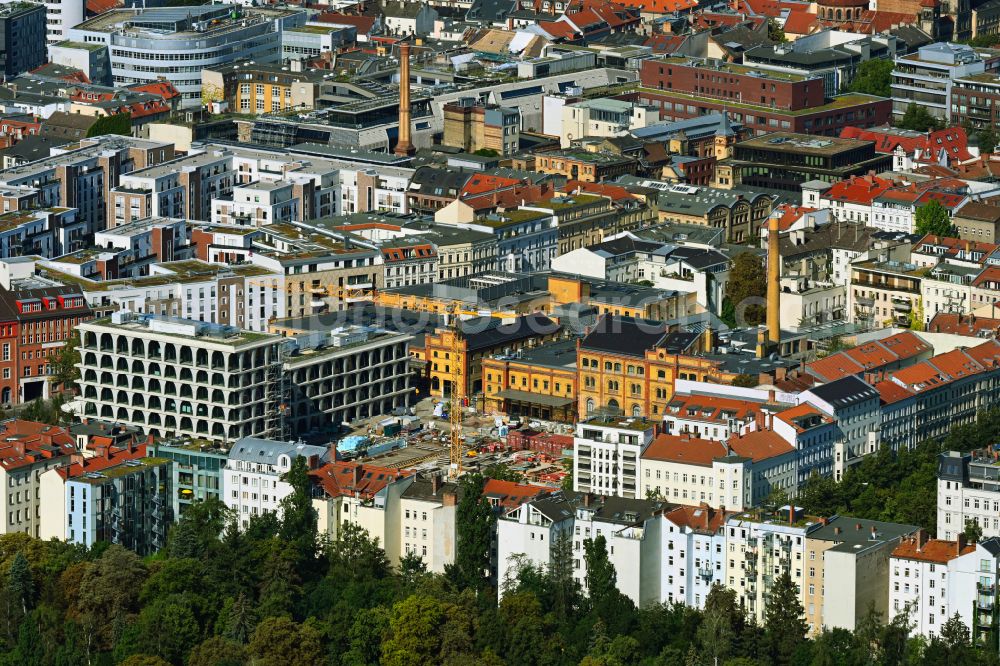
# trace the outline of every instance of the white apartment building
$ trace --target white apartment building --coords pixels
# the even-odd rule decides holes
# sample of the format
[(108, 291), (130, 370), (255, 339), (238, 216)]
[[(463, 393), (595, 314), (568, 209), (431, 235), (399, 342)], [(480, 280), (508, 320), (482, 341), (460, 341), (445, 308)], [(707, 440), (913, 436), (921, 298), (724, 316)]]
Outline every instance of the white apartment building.
[(213, 148), (204, 152), (190, 155), (123, 175), (120, 180), (119, 189), (133, 194), (141, 192), (148, 193), (150, 198), (150, 215), (208, 221), (212, 219), (213, 200), (231, 197), (236, 183), (236, 173), (233, 168), (232, 154), (229, 150)]
[(45, 508), (41, 494), (41, 477), (45, 472), (67, 464), (77, 452), (73, 438), (66, 430), (59, 427), (14, 419), (0, 423), (0, 486), (3, 490), (0, 494), (0, 534), (23, 532), (37, 538), (41, 536), (42, 513)]
[(242, 437), (276, 435), (279, 419), (282, 337), (273, 335), (244, 332), (237, 328), (190, 320), (118, 312), (111, 318), (81, 324), (79, 397), (84, 415), (98, 417), (138, 428), (156, 437), (179, 436), (199, 437), (219, 441), (234, 441)]
[(939, 458), (937, 481), (937, 539), (949, 541), (957, 538), (964, 530), (967, 522), (974, 522), (981, 528), (984, 538), (1000, 537), (1000, 463), (995, 452), (989, 450), (964, 453), (953, 451), (942, 453)]
[(84, 21), (86, 0), (45, 0), (48, 44), (53, 45), (66, 40), (70, 29)]
[(259, 227), (268, 224), (288, 222), (302, 219), (298, 199), (294, 197), (293, 184), (286, 182), (267, 182), (258, 181), (233, 187), (231, 196), (212, 199), (211, 220), (213, 224), (239, 226)]
[(252, 437), (244, 437), (236, 441), (230, 451), (225, 468), (222, 472), (222, 498), (227, 507), (237, 513), (243, 527), (247, 526), (251, 517), (269, 513), (281, 516), (281, 501), (293, 492), (291, 484), (280, 478), (290, 470), (295, 458), (304, 457), (310, 470), (315, 470), (331, 456), (330, 448), (305, 444), (301, 442), (284, 442)]
[(401, 505), (401, 495), (416, 478), (412, 473), (356, 462), (330, 462), (313, 473), (314, 478), (323, 492), (322, 496), (313, 499), (313, 506), (317, 511), (319, 532), (336, 540), (344, 526), (352, 524), (364, 529), (372, 539), (377, 539), (392, 566), (398, 565), (401, 555), (400, 536), (403, 532)]
[(644, 497), (638, 491), (639, 463), (640, 454), (653, 439), (655, 429), (653, 424), (641, 418), (590, 418), (578, 424), (574, 442), (574, 491), (618, 496), (628, 498)]
[[(765, 619), (766, 598), (772, 585), (779, 575), (788, 572), (792, 582), (799, 591), (799, 600), (805, 605), (804, 593), (806, 536), (822, 524), (808, 519), (788, 507), (783, 507), (774, 518), (765, 519), (751, 514), (742, 514), (729, 518), (725, 525), (726, 537), (726, 586), (737, 593), (737, 603), (744, 607), (749, 617), (762, 624)], [(788, 516), (791, 510), (796, 512), (790, 520), (779, 515)]]
[(505, 591), (505, 584), (514, 578), (521, 562), (547, 568), (552, 561), (554, 545), (561, 539), (569, 539), (574, 578), (585, 588), (587, 574), (584, 553), (584, 541), (604, 536), (609, 559), (616, 571), (618, 589), (637, 604), (653, 601), (658, 594), (653, 592), (659, 569), (661, 543), (657, 534), (644, 528), (668, 505), (661, 502), (609, 496), (596, 496), (590, 493), (557, 492), (524, 503), (501, 514), (497, 524), (498, 593), (502, 597)]
[[(622, 531), (622, 535), (644, 536), (643, 546), (647, 552), (641, 563), (646, 565), (642, 572), (641, 603), (679, 603), (703, 610), (706, 597), (715, 583), (726, 584), (726, 539), (724, 525), (729, 514), (703, 506), (682, 506), (667, 512), (659, 513), (646, 521), (642, 527), (629, 527)], [(657, 558), (651, 556), (654, 549), (659, 551), (659, 567), (655, 566)]]
[(459, 488), (457, 484), (445, 481), (439, 474), (429, 477), (417, 476), (399, 496), (400, 530), (396, 537), (401, 545), (399, 556), (416, 555), (422, 559), (429, 572), (443, 574), (447, 565), (454, 563), (457, 538), (456, 516)]
[(943, 625), (956, 614), (970, 631), (974, 641), (981, 640), (994, 648), (997, 644), (997, 625), (995, 609), (998, 577), (1000, 573), (1000, 539), (993, 537), (974, 544), (967, 544), (961, 534), (957, 540), (930, 540), (922, 530), (901, 543), (893, 552), (890, 562), (889, 619), (906, 612), (914, 633), (928, 637), (939, 636)]

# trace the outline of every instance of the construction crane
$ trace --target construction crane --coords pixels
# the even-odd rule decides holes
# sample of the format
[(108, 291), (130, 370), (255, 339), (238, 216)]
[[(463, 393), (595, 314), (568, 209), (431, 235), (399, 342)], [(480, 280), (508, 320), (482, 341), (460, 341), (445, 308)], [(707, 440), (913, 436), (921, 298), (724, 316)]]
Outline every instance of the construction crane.
[(457, 317), (452, 329), (452, 337), (451, 352), (454, 371), (450, 394), (449, 418), (450, 424), (450, 455), (449, 478), (453, 480), (461, 476), (464, 451), (462, 430), (463, 424), (462, 412), (463, 408), (462, 393), (459, 389), (463, 373), (463, 364), (459, 362), (463, 354), (461, 332)]

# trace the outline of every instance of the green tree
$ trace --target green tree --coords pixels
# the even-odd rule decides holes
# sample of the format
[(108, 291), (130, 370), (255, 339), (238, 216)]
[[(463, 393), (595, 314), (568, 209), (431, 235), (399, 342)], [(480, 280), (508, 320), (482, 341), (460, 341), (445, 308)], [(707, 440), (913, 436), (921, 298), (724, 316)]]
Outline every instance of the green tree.
[(291, 664), (298, 666), (320, 666), (323, 662), (322, 637), (318, 629), (309, 623), (300, 624), (287, 617), (269, 617), (262, 620), (253, 633), (248, 650), (255, 666), (287, 666)]
[(749, 252), (742, 252), (734, 258), (725, 290), (725, 299), (729, 302), (729, 306), (723, 303), (724, 319), (728, 308), (732, 309), (733, 324), (740, 324), (740, 317), (746, 325), (755, 326), (765, 322), (765, 309), (763, 302), (766, 291), (766, 274), (763, 260), (759, 255)]
[(482, 592), (489, 586), (490, 554), (496, 516), (483, 494), (486, 478), (479, 474), (467, 474), (461, 478), (461, 494), (456, 511), (457, 540), (454, 566), (450, 570), (453, 578), (461, 588), (469, 587), (477, 592)]
[(441, 649), (441, 628), (448, 618), (450, 608), (444, 602), (426, 595), (414, 595), (394, 605), (390, 616), (388, 637), (382, 644), (382, 663), (386, 666), (421, 666), (425, 664), (438, 663)]
[(917, 234), (932, 234), (938, 236), (952, 237), (956, 235), (948, 212), (938, 200), (932, 198), (929, 202), (917, 208), (915, 216), (915, 230)]
[(765, 621), (764, 626), (766, 639), (771, 659), (776, 665), (792, 664), (795, 653), (805, 640), (808, 627), (803, 617), (805, 612), (799, 599), (799, 591), (787, 571), (783, 571), (773, 583), (768, 595), (765, 607)]
[(786, 36), (781, 27), (774, 19), (770, 18), (769, 17), (767, 26), (768, 34), (768, 38), (771, 42), (780, 43), (784, 43), (788, 41)]
[(519, 483), (524, 481), (524, 475), (511, 469), (510, 466), (504, 463), (494, 463), (485, 467), (482, 472), (484, 477), (496, 480), (517, 482)]
[(281, 501), (281, 526), (279, 534), (281, 540), (293, 549), (296, 554), (296, 567), (312, 568), (317, 556), (317, 528), (318, 514), (312, 503), (312, 484), (307, 463), (303, 456), (296, 456), (288, 472), (281, 478), (292, 487), (292, 492)]
[(759, 386), (759, 380), (757, 376), (746, 374), (740, 374), (735, 376), (731, 383), (734, 387), (753, 388)]
[(138, 555), (116, 544), (108, 547), (99, 558), (89, 565), (80, 582), (78, 608), (88, 643), (107, 648), (116, 643), (127, 621), (139, 611), (138, 597), (148, 571)]
[(8, 572), (6, 590), (9, 600), (15, 604), (23, 615), (27, 615), (29, 610), (34, 605), (35, 587), (29, 564), (27, 559), (22, 552), (18, 552), (14, 559)]
[(65, 389), (79, 381), (79, 370), (75, 364), (80, 362), (79, 345), (79, 331), (75, 329), (65, 341), (63, 346), (59, 348), (54, 358), (50, 362), (53, 383)]
[(879, 96), (888, 98), (892, 97), (891, 88), (892, 72), (894, 68), (894, 62), (890, 59), (870, 59), (860, 64), (854, 77), (847, 88), (849, 91)]
[(171, 663), (181, 663), (200, 639), (201, 630), (189, 597), (185, 595), (170, 595), (165, 597), (156, 598), (143, 608), (139, 615), (137, 625), (138, 632), (137, 641), (143, 653), (154, 654)]
[(613, 565), (608, 558), (606, 538), (600, 533), (595, 539), (585, 539), (583, 543), (587, 573), (586, 578), (586, 586), (589, 597), (596, 601), (607, 597), (617, 591), (617, 575)]
[(964, 528), (963, 533), (968, 543), (978, 543), (982, 536), (983, 532), (982, 528), (975, 520), (967, 519)]
[(722, 662), (732, 654), (733, 644), (743, 627), (743, 618), (738, 606), (735, 591), (724, 588), (720, 583), (715, 582), (706, 597), (703, 619), (698, 629), (697, 635), (702, 651), (712, 663)]
[(212, 636), (193, 648), (190, 653), (187, 660), (187, 666), (242, 666), (248, 662), (247, 651), (244, 645), (220, 636)]
[(127, 113), (121, 113), (99, 118), (88, 130), (86, 135), (88, 138), (112, 134), (122, 135), (127, 136), (131, 135), (131, 116)]
[(910, 103), (907, 108), (903, 117), (897, 125), (900, 128), (923, 132), (941, 129), (943, 124), (940, 120), (930, 114), (926, 107), (917, 105), (916, 103)]

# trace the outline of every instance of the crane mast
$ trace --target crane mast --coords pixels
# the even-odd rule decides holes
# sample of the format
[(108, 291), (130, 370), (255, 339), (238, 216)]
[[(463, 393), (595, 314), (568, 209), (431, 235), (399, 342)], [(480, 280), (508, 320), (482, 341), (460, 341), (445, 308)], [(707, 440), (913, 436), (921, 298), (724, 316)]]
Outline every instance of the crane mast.
[(450, 453), (449, 478), (456, 479), (461, 473), (464, 453), (463, 446), (462, 423), (463, 398), (461, 389), (464, 363), (459, 360), (463, 358), (463, 348), (459, 325), (456, 320), (452, 333), (451, 353), (454, 371), (450, 397), (449, 416), (451, 430), (450, 435)]

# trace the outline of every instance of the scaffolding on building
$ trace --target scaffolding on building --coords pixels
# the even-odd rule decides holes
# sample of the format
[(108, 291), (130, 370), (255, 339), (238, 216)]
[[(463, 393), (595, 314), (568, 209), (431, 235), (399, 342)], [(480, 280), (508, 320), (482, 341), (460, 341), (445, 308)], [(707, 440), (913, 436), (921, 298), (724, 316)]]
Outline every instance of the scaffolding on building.
[(290, 388), (288, 376), (284, 369), (284, 362), (293, 343), (288, 340), (282, 340), (274, 349), (270, 355), (265, 370), (265, 388), (264, 423), (265, 437), (282, 441), (287, 441), (289, 436), (288, 417), (290, 410)]

